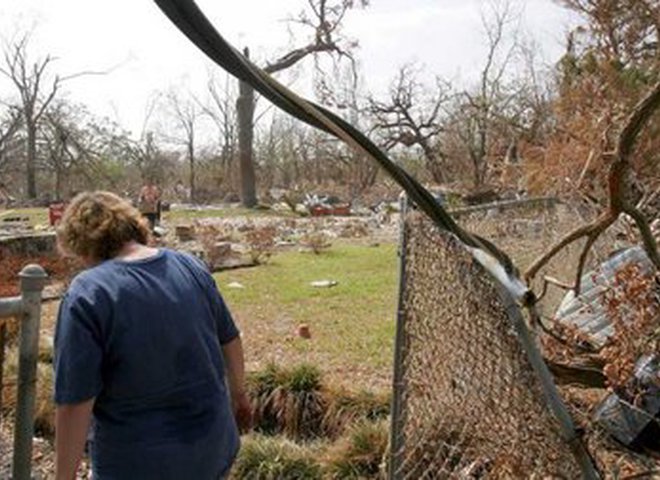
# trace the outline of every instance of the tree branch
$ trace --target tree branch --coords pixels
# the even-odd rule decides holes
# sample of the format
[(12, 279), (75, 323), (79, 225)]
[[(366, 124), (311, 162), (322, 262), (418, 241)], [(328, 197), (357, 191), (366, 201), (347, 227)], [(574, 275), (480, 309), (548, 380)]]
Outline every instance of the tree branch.
[(660, 257), (657, 250), (657, 245), (647, 221), (635, 205), (630, 202), (631, 180), (632, 174), (631, 170), (630, 157), (637, 139), (642, 130), (652, 116), (660, 107), (660, 81), (637, 105), (629, 117), (619, 136), (616, 157), (611, 167), (608, 175), (609, 197), (609, 211), (596, 221), (588, 225), (582, 226), (570, 233), (544, 254), (532, 263), (525, 274), (525, 279), (530, 282), (541, 268), (547, 264), (551, 259), (565, 247), (579, 239), (586, 236), (587, 240), (580, 257), (575, 285), (576, 295), (579, 294), (580, 281), (588, 253), (598, 237), (614, 223), (623, 212), (630, 215), (635, 221), (640, 231), (644, 247), (650, 259), (659, 270), (660, 268)]

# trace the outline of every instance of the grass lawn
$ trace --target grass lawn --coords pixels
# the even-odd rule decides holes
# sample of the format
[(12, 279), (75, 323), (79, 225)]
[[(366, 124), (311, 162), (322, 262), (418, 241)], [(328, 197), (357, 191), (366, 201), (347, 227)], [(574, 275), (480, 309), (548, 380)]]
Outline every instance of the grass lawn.
[[(340, 244), (319, 255), (305, 252), (289, 252), (276, 255), (269, 264), (257, 268), (223, 272), (216, 275), (216, 280), (243, 333), (249, 370), (260, 368), (267, 362), (274, 361), (287, 366), (302, 362), (315, 363), (334, 379), (355, 388), (388, 387), (391, 374), (397, 293), (397, 281), (398, 263), (395, 245), (383, 245), (376, 247)], [(297, 325), (308, 324), (313, 338), (307, 340), (296, 336)], [(309, 283), (317, 280), (335, 280), (339, 284), (331, 288), (313, 288)], [(236, 289), (226, 287), (231, 282), (240, 282), (246, 288)]]
[[(258, 370), (271, 361), (287, 367), (306, 362), (315, 364), (322, 369), (329, 383), (346, 385), (354, 389), (385, 389), (390, 387), (398, 284), (398, 261), (395, 244), (385, 244), (375, 247), (337, 242), (330, 250), (318, 255), (312, 253), (292, 251), (275, 255), (268, 264), (257, 267), (216, 273), (216, 281), (243, 334), (248, 370)], [(45, 335), (52, 337), (58, 302), (47, 302), (44, 306), (42, 328)], [(309, 285), (313, 280), (337, 280), (338, 285), (331, 288), (314, 288)], [(312, 338), (308, 340), (296, 336), (296, 328), (303, 323), (309, 324)], [(234, 289), (227, 286), (230, 282), (240, 282), (245, 289)]]
[[(192, 210), (174, 210), (163, 213), (163, 220), (175, 223), (190, 221), (197, 219), (208, 218), (219, 218), (248, 217), (250, 218), (270, 216), (284, 217), (295, 217), (295, 214), (286, 212), (278, 212), (266, 209), (224, 208), (216, 209)], [(0, 222), (4, 216), (19, 216), (29, 218), (30, 225), (35, 226), (37, 225), (48, 226), (48, 208), (18, 208), (16, 209), (0, 210)]]

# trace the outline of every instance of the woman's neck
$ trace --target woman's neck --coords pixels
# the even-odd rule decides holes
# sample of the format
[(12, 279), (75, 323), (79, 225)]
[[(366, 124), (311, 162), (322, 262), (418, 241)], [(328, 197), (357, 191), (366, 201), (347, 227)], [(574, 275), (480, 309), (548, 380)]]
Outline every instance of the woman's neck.
[(157, 254), (158, 250), (154, 248), (144, 245), (134, 241), (130, 241), (124, 245), (115, 257), (116, 259), (126, 261), (139, 260), (151, 257)]

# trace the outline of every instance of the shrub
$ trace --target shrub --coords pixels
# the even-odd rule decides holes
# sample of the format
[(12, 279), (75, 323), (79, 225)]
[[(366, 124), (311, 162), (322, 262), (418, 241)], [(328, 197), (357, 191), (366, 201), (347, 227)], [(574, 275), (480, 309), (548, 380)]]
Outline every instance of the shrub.
[(351, 427), (344, 437), (328, 452), (327, 463), (327, 470), (330, 478), (341, 479), (383, 478), (384, 467), (383, 463), (387, 452), (389, 437), (389, 428), (386, 419), (376, 422), (363, 421)]
[(245, 438), (232, 472), (231, 478), (253, 480), (313, 480), (322, 478), (321, 466), (315, 459), (313, 452), (305, 449), (286, 439), (254, 435)]
[(308, 233), (301, 238), (300, 242), (304, 247), (308, 248), (315, 254), (319, 254), (324, 251), (330, 248), (332, 244), (329, 237), (325, 232), (318, 231)]
[(248, 247), (248, 253), (252, 261), (257, 264), (261, 264), (266, 263), (273, 253), (275, 246), (275, 240), (277, 233), (275, 226), (268, 226), (266, 227), (256, 228), (245, 233), (245, 240)]

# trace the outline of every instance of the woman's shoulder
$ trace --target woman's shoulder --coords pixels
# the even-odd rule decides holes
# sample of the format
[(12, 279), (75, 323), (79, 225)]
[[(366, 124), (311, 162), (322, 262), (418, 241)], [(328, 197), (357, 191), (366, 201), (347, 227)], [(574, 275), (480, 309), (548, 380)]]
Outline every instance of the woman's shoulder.
[(105, 283), (107, 283), (107, 278), (113, 274), (111, 274), (108, 262), (103, 263), (87, 268), (77, 273), (71, 280), (68, 287), (68, 293), (90, 292), (100, 288)]
[(165, 255), (173, 259), (178, 262), (183, 264), (196, 272), (210, 274), (209, 270), (206, 264), (203, 260), (191, 253), (172, 249), (164, 249)]
[(196, 263), (200, 263), (201, 261), (200, 259), (191, 253), (184, 251), (178, 250), (171, 248), (163, 248), (162, 251), (167, 255), (171, 257), (182, 261)]

